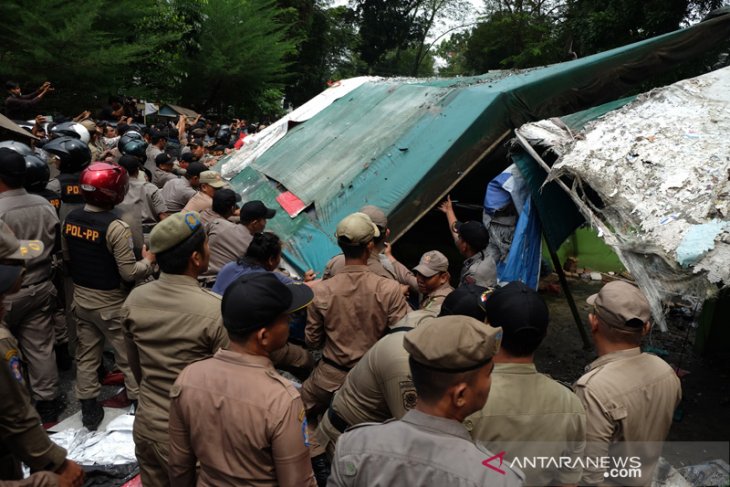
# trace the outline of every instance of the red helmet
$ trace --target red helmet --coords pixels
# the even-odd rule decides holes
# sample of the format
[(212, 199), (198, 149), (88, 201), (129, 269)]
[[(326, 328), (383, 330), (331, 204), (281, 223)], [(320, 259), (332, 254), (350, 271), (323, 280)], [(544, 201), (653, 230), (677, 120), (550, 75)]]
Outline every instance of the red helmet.
[(101, 162), (97, 162), (92, 164), (82, 171), (79, 181), (82, 193), (85, 200), (89, 204), (106, 207), (107, 206), (115, 206), (123, 201), (128, 188), (129, 177), (125, 169), (118, 165)]

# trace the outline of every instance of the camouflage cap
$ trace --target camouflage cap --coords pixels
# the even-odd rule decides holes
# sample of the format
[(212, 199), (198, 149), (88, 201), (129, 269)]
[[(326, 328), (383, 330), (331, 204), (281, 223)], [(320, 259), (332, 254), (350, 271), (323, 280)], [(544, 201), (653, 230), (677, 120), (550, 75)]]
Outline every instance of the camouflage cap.
[(492, 327), (471, 317), (455, 315), (436, 318), (422, 324), (404, 336), (404, 347), (414, 361), (433, 370), (444, 372), (456, 373), (474, 370), (488, 363), (494, 355), (498, 352), (502, 336), (502, 329)]
[(150, 234), (150, 251), (156, 254), (172, 248), (186, 240), (202, 226), (200, 219), (200, 215), (194, 211), (184, 211), (174, 214), (163, 220), (155, 226)]

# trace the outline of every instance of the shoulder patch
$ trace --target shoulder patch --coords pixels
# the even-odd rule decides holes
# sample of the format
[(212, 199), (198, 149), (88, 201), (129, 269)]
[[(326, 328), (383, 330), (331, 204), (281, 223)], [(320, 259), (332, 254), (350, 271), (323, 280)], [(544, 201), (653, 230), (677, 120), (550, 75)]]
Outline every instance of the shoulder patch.
[(350, 477), (354, 476), (356, 475), (358, 471), (357, 466), (354, 462), (348, 460), (344, 462), (343, 469), (343, 475)]
[[(304, 415), (302, 420), (300, 420), (301, 424), (301, 429), (303, 440), (305, 447), (309, 448), (311, 445), (309, 439), (308, 423), (307, 420), (306, 415)], [(305, 413), (304, 409), (302, 409), (302, 413)], [(300, 417), (302, 416), (300, 413)]]
[(21, 364), (17, 349), (11, 349), (6, 352), (5, 357), (11, 376), (18, 382), (22, 384), (24, 382)]
[(403, 402), (403, 406), (406, 411), (413, 409), (415, 407), (417, 400), (417, 394), (414, 386), (412, 381), (400, 381), (399, 384)]

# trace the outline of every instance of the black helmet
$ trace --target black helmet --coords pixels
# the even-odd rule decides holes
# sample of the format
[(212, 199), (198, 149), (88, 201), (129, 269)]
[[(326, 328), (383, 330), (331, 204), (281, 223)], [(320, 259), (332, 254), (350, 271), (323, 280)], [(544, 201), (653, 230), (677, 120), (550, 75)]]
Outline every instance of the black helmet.
[(216, 134), (216, 142), (220, 145), (228, 145), (230, 141), (231, 135), (231, 130), (229, 125), (221, 125)]
[(23, 156), (30, 155), (28, 154), (33, 154), (33, 150), (27, 145), (21, 142), (10, 140), (0, 142), (0, 148), (7, 148), (12, 150), (18, 153)]
[(120, 151), (123, 155), (130, 155), (135, 156), (138, 158), (146, 158), (146, 150), (148, 145), (144, 140), (131, 140), (122, 145), (121, 143), (118, 147)]
[(121, 151), (124, 146), (131, 140), (137, 140), (144, 141), (143, 136), (139, 132), (132, 130), (127, 130), (120, 138), (117, 144), (118, 149)]
[(90, 135), (88, 129), (81, 124), (76, 122), (65, 122), (54, 125), (51, 129), (50, 132), (51, 137), (55, 138), (63, 136), (67, 136), (79, 139), (86, 143), (90, 142)]
[(43, 146), (43, 150), (59, 157), (60, 161), (59, 167), (59, 171), (63, 173), (74, 173), (83, 170), (91, 161), (91, 153), (87, 144), (78, 139), (66, 136), (52, 140)]
[(30, 192), (38, 192), (43, 190), (46, 186), (50, 177), (50, 169), (47, 163), (45, 162), (39, 157), (33, 154), (25, 155), (26, 168), (24, 184), (25, 189)]

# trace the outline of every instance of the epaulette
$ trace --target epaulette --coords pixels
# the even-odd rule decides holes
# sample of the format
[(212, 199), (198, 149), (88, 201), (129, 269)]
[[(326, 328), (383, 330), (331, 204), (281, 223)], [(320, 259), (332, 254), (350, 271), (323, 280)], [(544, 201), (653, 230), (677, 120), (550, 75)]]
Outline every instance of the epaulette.
[(270, 370), (266, 369), (266, 375), (273, 379), (277, 382), (284, 386), (285, 389), (292, 399), (300, 396), (297, 389), (290, 380), (285, 378), (275, 371)]
[(200, 289), (205, 292), (205, 293), (218, 299), (218, 300), (222, 300), (222, 296), (216, 293), (209, 289), (201, 287)]
[(597, 367), (584, 374), (576, 381), (575, 385), (581, 387), (586, 386), (590, 380), (594, 377), (601, 368), (602, 367)]

